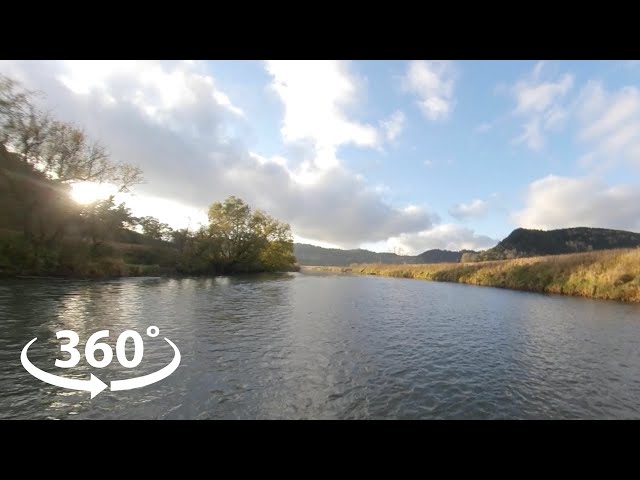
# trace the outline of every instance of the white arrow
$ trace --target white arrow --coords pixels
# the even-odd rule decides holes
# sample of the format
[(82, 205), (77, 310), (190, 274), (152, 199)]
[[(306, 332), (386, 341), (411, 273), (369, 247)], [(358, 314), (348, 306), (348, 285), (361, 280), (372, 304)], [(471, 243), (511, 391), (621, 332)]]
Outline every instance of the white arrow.
[(174, 358), (168, 365), (158, 371), (144, 376), (123, 380), (111, 381), (110, 391), (116, 391), (134, 389), (150, 385), (159, 381), (169, 376), (176, 370), (180, 363), (181, 359), (181, 355), (175, 344), (165, 337), (165, 341), (174, 348)]
[(92, 399), (108, 386), (97, 377), (91, 373), (90, 380), (78, 380), (54, 375), (41, 370), (30, 362), (27, 356), (28, 348), (37, 340), (37, 336), (23, 348), (21, 355), (21, 362), (24, 368), (33, 376), (46, 383), (63, 388), (77, 390), (90, 391)]

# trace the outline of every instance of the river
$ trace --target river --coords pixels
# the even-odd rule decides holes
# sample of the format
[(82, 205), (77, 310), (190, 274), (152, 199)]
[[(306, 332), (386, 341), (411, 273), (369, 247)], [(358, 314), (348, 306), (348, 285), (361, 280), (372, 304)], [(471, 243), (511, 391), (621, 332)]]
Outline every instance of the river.
[[(296, 273), (252, 276), (185, 279), (157, 278), (132, 278), (102, 281), (47, 279), (0, 279), (0, 419), (594, 419), (640, 418), (640, 305), (405, 279), (313, 273)], [(88, 392), (69, 390), (46, 384), (30, 375), (19, 362), (22, 348), (36, 336), (38, 340), (29, 348), (29, 360), (39, 368), (53, 374), (88, 380), (90, 372), (105, 382), (149, 374), (167, 366), (173, 357), (173, 349), (162, 339), (169, 338), (180, 349), (182, 360), (174, 374), (152, 385), (124, 392), (107, 389), (91, 400)], [(69, 358), (60, 352), (57, 331), (71, 329), (80, 336), (80, 352), (89, 335), (99, 330), (111, 331), (106, 342), (114, 348), (113, 361), (104, 369), (90, 367), (83, 356), (78, 366), (66, 369), (54, 367), (54, 360)], [(116, 337), (127, 328), (139, 332), (144, 342), (144, 358), (138, 367), (127, 369), (117, 362), (115, 352)], [(158, 326), (160, 335), (152, 339), (146, 334), (149, 326)], [(133, 346), (128, 342), (128, 359), (132, 358)]]

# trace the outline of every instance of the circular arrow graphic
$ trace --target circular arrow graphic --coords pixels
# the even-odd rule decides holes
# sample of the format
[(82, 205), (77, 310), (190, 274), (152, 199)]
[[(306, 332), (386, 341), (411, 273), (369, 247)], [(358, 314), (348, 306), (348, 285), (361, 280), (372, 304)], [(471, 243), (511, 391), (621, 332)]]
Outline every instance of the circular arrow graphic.
[[(32, 364), (27, 355), (28, 349), (37, 339), (36, 337), (25, 345), (21, 353), (21, 362), (24, 368), (33, 376), (46, 383), (63, 388), (90, 392), (92, 399), (105, 389), (108, 386), (92, 373), (89, 380), (80, 380), (54, 375), (44, 371)], [(144, 376), (123, 380), (111, 381), (111, 391), (127, 390), (144, 387), (157, 382), (169, 376), (176, 370), (180, 363), (181, 359), (181, 355), (175, 344), (165, 337), (165, 341), (174, 349), (174, 357), (169, 364), (158, 371)]]
[(176, 370), (180, 363), (181, 359), (181, 355), (175, 344), (165, 337), (165, 341), (174, 348), (174, 357), (170, 364), (158, 371), (144, 376), (123, 380), (111, 381), (111, 391), (116, 391), (133, 389), (143, 387), (157, 382), (169, 376)]
[(91, 373), (90, 380), (78, 380), (54, 375), (46, 372), (40, 369), (31, 363), (27, 356), (28, 349), (37, 339), (37, 337), (24, 346), (21, 355), (21, 362), (24, 368), (33, 376), (46, 383), (56, 386), (68, 389), (88, 391), (91, 392), (91, 398), (93, 398), (105, 389), (107, 385)]

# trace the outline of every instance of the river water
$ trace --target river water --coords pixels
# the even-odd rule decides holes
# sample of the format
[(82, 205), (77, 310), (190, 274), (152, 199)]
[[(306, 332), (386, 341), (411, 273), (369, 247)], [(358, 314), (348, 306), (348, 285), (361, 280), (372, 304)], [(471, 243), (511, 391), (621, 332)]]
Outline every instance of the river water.
[[(312, 273), (296, 273), (253, 276), (186, 279), (136, 278), (101, 281), (42, 279), (0, 279), (0, 419), (545, 419), (640, 418), (640, 305), (414, 280)], [(27, 353), (31, 362), (40, 369), (59, 376), (87, 380), (92, 373), (105, 382), (141, 376), (160, 370), (171, 362), (174, 351), (163, 338), (173, 341), (181, 352), (181, 364), (172, 375), (152, 385), (122, 392), (106, 389), (92, 400), (88, 392), (63, 389), (35, 379), (22, 366), (19, 355), (26, 343), (38, 337)], [(84, 355), (77, 366), (65, 369), (54, 366), (55, 359), (66, 359), (55, 332), (73, 329), (80, 337), (80, 353), (90, 334), (109, 329), (110, 337), (102, 340), (115, 349), (112, 362), (102, 370), (88, 365)], [(136, 330), (144, 341), (144, 357), (139, 366), (129, 369), (119, 364), (115, 354), (116, 339), (123, 330)], [(155, 338), (147, 336), (147, 327), (156, 325), (161, 333)], [(127, 342), (128, 359), (133, 357), (132, 341)]]

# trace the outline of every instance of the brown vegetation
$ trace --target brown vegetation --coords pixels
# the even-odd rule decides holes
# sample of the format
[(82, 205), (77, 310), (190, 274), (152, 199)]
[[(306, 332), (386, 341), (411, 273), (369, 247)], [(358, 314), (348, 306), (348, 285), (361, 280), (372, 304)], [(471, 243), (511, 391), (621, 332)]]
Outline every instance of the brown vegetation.
[(640, 248), (634, 248), (549, 256), (524, 258), (510, 260), (464, 263), (405, 265), (368, 264), (352, 265), (348, 267), (303, 267), (303, 269), (395, 277), (454, 282), (530, 291), (553, 293), (602, 299), (620, 300), (630, 302), (640, 302)]

